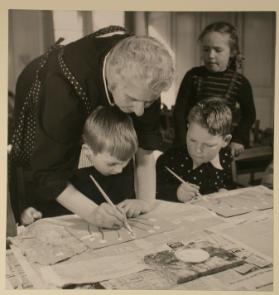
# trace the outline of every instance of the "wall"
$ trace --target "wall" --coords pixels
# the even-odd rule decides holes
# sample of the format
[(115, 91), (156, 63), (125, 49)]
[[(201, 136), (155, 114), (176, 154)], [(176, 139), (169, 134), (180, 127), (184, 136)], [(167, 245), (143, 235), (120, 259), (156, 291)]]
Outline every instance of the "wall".
[(20, 73), (27, 64), (36, 57), (43, 53), (61, 37), (65, 39), (61, 44), (67, 44), (97, 30), (101, 27), (107, 26), (112, 24), (124, 26), (125, 21), (124, 12), (94, 11), (62, 11), (58, 10), (54, 11), (30, 10), (9, 10), (9, 88), (14, 94), (16, 81)]
[(274, 65), (275, 55), (275, 14), (267, 13), (248, 13), (243, 16), (244, 27), (243, 31), (243, 51), (245, 54), (246, 59), (245, 63), (244, 74), (250, 79), (253, 89), (257, 112), (257, 116), (260, 120), (260, 127), (273, 127), (274, 113), (274, 79), (275, 69)]
[(39, 11), (21, 10), (10, 10), (9, 13), (9, 51), (9, 89), (14, 93), (16, 79), (26, 64), (27, 64), (35, 57), (39, 56), (45, 49), (46, 38), (44, 29), (43, 24), (48, 16), (48, 12)]

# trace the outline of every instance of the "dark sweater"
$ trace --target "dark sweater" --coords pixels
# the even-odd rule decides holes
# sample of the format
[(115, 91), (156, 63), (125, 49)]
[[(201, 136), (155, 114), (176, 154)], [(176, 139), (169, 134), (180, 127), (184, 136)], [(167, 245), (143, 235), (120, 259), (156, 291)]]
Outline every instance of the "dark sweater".
[(181, 147), (176, 147), (169, 150), (158, 158), (156, 165), (157, 175), (157, 193), (156, 191), (157, 198), (170, 201), (178, 201), (177, 196), (177, 190), (181, 183), (178, 179), (173, 176), (165, 167), (167, 166), (185, 181), (198, 185), (200, 188), (200, 194), (207, 194), (217, 192), (220, 188), (231, 189), (237, 188), (232, 179), (232, 167), (231, 169), (232, 156), (229, 147), (221, 149), (219, 153), (220, 163), (223, 168), (223, 170), (215, 168), (210, 162), (205, 163), (194, 169), (193, 168), (193, 162), (188, 153), (187, 146), (179, 146)]
[(174, 109), (175, 140), (176, 144), (185, 144), (185, 139), (187, 119), (188, 113), (195, 104), (203, 99), (214, 96), (223, 98), (231, 109), (233, 114), (233, 121), (234, 125), (232, 141), (240, 143), (248, 147), (249, 141), (249, 132), (255, 120), (256, 115), (251, 85), (248, 80), (241, 74), (229, 69), (223, 72), (210, 72), (203, 66), (199, 67), (196, 67), (187, 72), (182, 81), (180, 87), (177, 97)]

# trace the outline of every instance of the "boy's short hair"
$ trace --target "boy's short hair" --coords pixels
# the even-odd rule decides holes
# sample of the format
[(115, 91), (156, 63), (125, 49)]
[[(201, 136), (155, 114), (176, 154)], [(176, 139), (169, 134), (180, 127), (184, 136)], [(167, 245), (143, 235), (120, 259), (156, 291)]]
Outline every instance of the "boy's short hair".
[(100, 106), (90, 114), (85, 123), (83, 131), (83, 139), (85, 143), (87, 143), (94, 153), (97, 154), (104, 151), (109, 153), (113, 156), (122, 161), (127, 161), (133, 157), (137, 150), (138, 144), (137, 135), (135, 131), (131, 117), (129, 115), (122, 112), (116, 107), (106, 107)]
[(174, 65), (173, 60), (170, 54), (163, 44), (153, 37), (147, 36), (131, 36), (120, 41), (111, 51), (108, 58), (107, 65), (113, 77), (112, 85), (119, 83), (124, 80), (128, 68), (133, 74), (133, 78), (144, 82), (150, 91), (159, 97), (161, 92), (167, 90), (172, 84), (174, 76)]
[(231, 133), (232, 121), (232, 112), (223, 99), (214, 97), (212, 97), (203, 100), (197, 103), (190, 111), (188, 117), (188, 122), (190, 123), (194, 122), (200, 124), (203, 128), (207, 129), (210, 134), (215, 135), (225, 136)]

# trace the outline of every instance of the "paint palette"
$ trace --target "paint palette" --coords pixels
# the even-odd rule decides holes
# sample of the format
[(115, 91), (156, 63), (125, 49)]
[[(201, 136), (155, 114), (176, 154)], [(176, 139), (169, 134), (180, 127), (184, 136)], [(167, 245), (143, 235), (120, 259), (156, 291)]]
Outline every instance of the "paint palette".
[(201, 240), (199, 241), (194, 241), (185, 246), (180, 247), (174, 250), (166, 250), (151, 254), (149, 254), (144, 257), (144, 261), (148, 266), (157, 271), (161, 271), (167, 278), (171, 277), (179, 284), (190, 281), (202, 276), (206, 276), (215, 273), (244, 264), (244, 260), (238, 257), (232, 253), (220, 247), (219, 247), (206, 240)]

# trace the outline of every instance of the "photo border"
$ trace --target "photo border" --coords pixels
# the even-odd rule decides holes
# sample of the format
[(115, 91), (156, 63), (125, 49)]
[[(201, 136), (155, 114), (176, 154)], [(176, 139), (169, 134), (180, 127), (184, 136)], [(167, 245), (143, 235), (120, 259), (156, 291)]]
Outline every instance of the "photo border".
[[(125, 1), (119, 0), (115, 1), (111, 0), (80, 0), (75, 3), (68, 1), (49, 0), (45, 3), (32, 0), (1, 0), (0, 5), (0, 62), (1, 66), (0, 83), (0, 108), (1, 112), (0, 119), (2, 139), (0, 143), (1, 159), (0, 167), (2, 167), (0, 176), (1, 182), (0, 187), (0, 191), (2, 198), (2, 211), (0, 223), (1, 243), (0, 251), (1, 255), (0, 272), (0, 286), (1, 294), (10, 294), (18, 290), (5, 290), (5, 258), (6, 244), (5, 239), (6, 225), (7, 163), (7, 131), (8, 113), (7, 109), (8, 69), (8, 9), (15, 9), (56, 10), (85, 10), (136, 11), (217, 11), (276, 11), (276, 40), (275, 61), (275, 81), (274, 108), (275, 110), (274, 119), (274, 214), (274, 244), (273, 242), (274, 250), (273, 262), (274, 268), (274, 283), (272, 292), (259, 292), (249, 291), (249, 294), (276, 294), (279, 290), (278, 286), (279, 276), (279, 247), (278, 240), (279, 228), (278, 221), (279, 217), (278, 206), (278, 202), (279, 183), (275, 181), (279, 179), (278, 172), (279, 126), (278, 122), (279, 108), (279, 85), (278, 81), (279, 62), (278, 56), (279, 24), (278, 18), (279, 4), (279, 0), (267, 0), (259, 2), (252, 1), (234, 0), (230, 2), (226, 1), (214, 0), (209, 1), (203, 0), (162, 0), (164, 1), (154, 0)], [(156, 294), (158, 290), (149, 291), (127, 290), (94, 290), (93, 292), (96, 294)], [(35, 292), (35, 294), (63, 294), (69, 290), (20, 290), (20, 294), (30, 294), (30, 292)], [(186, 290), (180, 291), (164, 290), (160, 290), (161, 293), (168, 294), (196, 294), (209, 294), (209, 291), (196, 291)], [(210, 291), (210, 294), (242, 294), (246, 291)], [(87, 294), (90, 290), (82, 290), (75, 290), (79, 294)]]

